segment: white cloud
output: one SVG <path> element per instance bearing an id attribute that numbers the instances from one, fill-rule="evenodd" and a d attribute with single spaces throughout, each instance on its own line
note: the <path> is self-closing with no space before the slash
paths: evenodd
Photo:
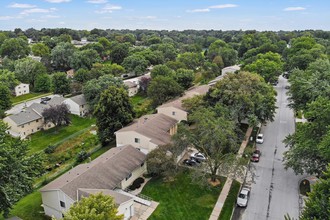
<path id="1" fill-rule="evenodd" d="M 69 2 L 72 0 L 44 0 L 51 3 L 60 3 Z"/>
<path id="2" fill-rule="evenodd" d="M 60 16 L 56 15 L 45 15 L 47 16 L 43 16 L 43 18 L 60 18 Z"/>
<path id="3" fill-rule="evenodd" d="M 95 12 L 101 14 L 108 13 L 112 13 L 112 12 L 117 10 L 121 10 L 122 8 L 121 6 L 108 4 L 104 6 L 101 10 Z"/>
<path id="4" fill-rule="evenodd" d="M 95 4 L 103 4 L 109 2 L 106 0 L 89 0 L 86 2 L 90 3 Z"/>
<path id="5" fill-rule="evenodd" d="M 306 8 L 302 7 L 288 7 L 282 10 L 287 11 L 299 11 L 306 10 Z"/>
<path id="6" fill-rule="evenodd" d="M 212 11 L 209 9 L 218 9 L 231 8 L 238 7 L 238 5 L 232 4 L 223 4 L 221 5 L 216 5 L 210 6 L 206 8 L 200 9 L 187 10 L 188 13 L 200 13 L 202 12 L 203 13 Z"/>
<path id="7" fill-rule="evenodd" d="M 0 20 L 10 20 L 15 18 L 11 16 L 0 16 Z"/>
<path id="8" fill-rule="evenodd" d="M 28 20 L 27 21 L 27 22 L 32 23 L 46 22 L 46 20 L 40 19 L 30 19 Z"/>
<path id="9" fill-rule="evenodd" d="M 210 9 L 208 8 L 204 8 L 206 9 L 201 9 L 187 10 L 187 12 L 192 13 L 197 13 L 206 12 L 210 12 Z"/>
<path id="10" fill-rule="evenodd" d="M 25 15 L 33 14 L 34 13 L 50 13 L 57 10 L 56 8 L 45 9 L 39 8 L 35 8 L 31 9 L 28 9 L 21 12 L 20 14 Z"/>
<path id="11" fill-rule="evenodd" d="M 216 5 L 208 7 L 208 8 L 213 9 L 218 9 L 231 8 L 238 7 L 238 5 L 232 4 L 225 4 L 221 5 Z"/>
<path id="12" fill-rule="evenodd" d="M 7 7 L 14 8 L 35 8 L 36 6 L 37 5 L 26 4 L 14 3 L 10 5 Z"/>

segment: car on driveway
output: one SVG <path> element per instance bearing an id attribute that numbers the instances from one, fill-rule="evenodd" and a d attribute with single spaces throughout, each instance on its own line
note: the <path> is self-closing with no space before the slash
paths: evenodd
<path id="1" fill-rule="evenodd" d="M 264 142 L 263 134 L 259 133 L 257 136 L 256 141 L 256 143 L 261 144 Z"/>
<path id="2" fill-rule="evenodd" d="M 183 159 L 183 164 L 190 166 L 194 166 L 198 165 L 198 162 L 196 160 L 192 159 L 185 159 L 184 161 Z"/>
<path id="3" fill-rule="evenodd" d="M 254 162 L 259 162 L 260 157 L 261 155 L 261 151 L 258 149 L 256 149 L 253 153 L 251 157 L 251 161 Z"/>
<path id="4" fill-rule="evenodd" d="M 201 162 L 206 160 L 206 158 L 202 153 L 198 152 L 196 153 L 192 153 L 190 157 L 192 159 L 196 160 L 197 162 Z"/>
<path id="5" fill-rule="evenodd" d="M 243 187 L 240 192 L 237 199 L 237 206 L 242 207 L 247 207 L 248 202 L 250 194 L 250 189 L 245 187 Z"/>
<path id="6" fill-rule="evenodd" d="M 52 99 L 49 97 L 43 97 L 42 96 L 41 101 L 48 101 Z"/>

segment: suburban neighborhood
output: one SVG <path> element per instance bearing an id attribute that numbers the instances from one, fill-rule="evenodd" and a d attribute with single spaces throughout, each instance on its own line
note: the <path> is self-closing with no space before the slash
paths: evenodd
<path id="1" fill-rule="evenodd" d="M 327 2 L 310 3 L 284 2 L 263 3 L 236 1 L 232 4 L 209 5 L 205 2 L 156 2 L 154 6 L 124 0 L 115 5 L 106 0 L 88 0 L 78 3 L 74 0 L 45 0 L 37 3 L 1 1 L 2 14 L 0 20 L 7 21 L 0 25 L 0 169 L 0 220 L 166 220 L 170 219 L 213 220 L 311 220 L 330 219 L 329 205 L 330 169 L 329 93 L 330 89 L 330 31 L 327 23 L 322 23 L 329 15 L 322 10 L 330 6 Z M 322 14 L 322 21 L 315 17 L 317 10 Z M 254 19 L 241 16 L 251 14 L 252 8 Z M 279 23 L 275 18 L 292 21 Z M 305 17 L 309 17 L 311 22 L 306 22 Z"/>

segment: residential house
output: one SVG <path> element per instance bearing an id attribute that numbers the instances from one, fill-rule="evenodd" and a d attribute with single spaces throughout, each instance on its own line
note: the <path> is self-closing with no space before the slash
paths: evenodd
<path id="1" fill-rule="evenodd" d="M 49 123 L 45 124 L 43 119 L 42 112 L 47 108 L 61 104 L 66 99 L 60 96 L 54 96 L 51 100 L 42 102 L 45 104 L 34 103 L 28 107 L 17 114 L 8 116 L 3 119 L 4 122 L 8 124 L 9 128 L 8 133 L 15 137 L 19 137 L 23 139 L 29 135 L 37 132 L 41 130 L 46 130 L 55 126 L 53 123 Z"/>
<path id="2" fill-rule="evenodd" d="M 19 96 L 21 95 L 28 94 L 30 92 L 29 89 L 29 84 L 21 83 L 15 87 L 14 90 L 15 96 Z"/>
<path id="3" fill-rule="evenodd" d="M 82 94 L 80 95 L 74 96 L 65 100 L 64 99 L 64 103 L 68 105 L 69 109 L 71 114 L 74 114 L 80 116 L 84 116 L 88 113 L 89 109 L 89 107 L 87 103 L 84 95 Z"/>
<path id="4" fill-rule="evenodd" d="M 184 107 L 182 101 L 188 98 L 190 98 L 196 95 L 205 95 L 208 91 L 210 87 L 211 86 L 205 85 L 200 85 L 202 86 L 195 87 L 185 92 L 185 94 L 181 97 L 177 98 L 162 105 L 157 108 L 157 112 L 163 114 L 175 119 L 180 122 L 181 121 L 187 121 L 188 117 L 188 113 Z"/>
<path id="5" fill-rule="evenodd" d="M 8 124 L 9 128 L 8 133 L 15 137 L 25 138 L 25 137 L 38 131 L 44 129 L 48 129 L 55 126 L 51 123 L 45 124 L 42 115 L 43 110 L 49 107 L 48 105 L 45 105 L 37 103 L 33 103 L 32 105 L 28 107 L 23 111 L 17 114 L 8 116 L 3 119 L 4 122 Z"/>
<path id="6" fill-rule="evenodd" d="M 99 157 L 88 163 L 78 165 L 69 171 L 40 189 L 42 196 L 42 205 L 46 215 L 60 219 L 66 211 L 70 208 L 72 204 L 78 201 L 83 196 L 88 196 L 89 194 L 101 192 L 108 195 L 113 196 L 118 206 L 119 214 L 124 214 L 125 220 L 134 215 L 133 202 L 127 195 L 125 196 L 114 190 L 117 188 L 124 189 L 131 185 L 133 181 L 144 173 L 146 173 L 146 165 L 145 163 L 146 155 L 129 145 L 119 147 L 110 149 Z"/>
<path id="7" fill-rule="evenodd" d="M 128 93 L 129 97 L 131 97 L 137 94 L 138 92 L 138 84 L 137 84 L 134 82 L 129 81 L 125 81 L 124 84 L 128 89 Z"/>
<path id="8" fill-rule="evenodd" d="M 179 121 L 163 114 L 154 114 L 150 115 L 146 115 L 136 120 L 131 124 L 115 132 L 117 148 L 128 144 L 138 149 L 145 154 L 147 154 L 152 150 L 156 148 L 161 145 L 165 145 L 171 143 L 171 136 L 177 132 L 177 122 Z"/>
<path id="9" fill-rule="evenodd" d="M 213 86 L 214 85 L 219 81 L 225 76 L 229 73 L 235 73 L 235 72 L 240 70 L 240 66 L 239 65 L 235 65 L 233 66 L 229 66 L 222 69 L 222 74 L 218 76 L 207 84 L 210 86 Z"/>

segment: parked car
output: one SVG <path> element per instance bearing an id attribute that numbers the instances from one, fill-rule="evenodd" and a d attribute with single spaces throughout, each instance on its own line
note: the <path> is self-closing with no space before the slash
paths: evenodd
<path id="1" fill-rule="evenodd" d="M 254 162 L 259 162 L 260 157 L 261 155 L 261 151 L 258 149 L 256 149 L 253 153 L 251 157 L 251 161 Z"/>
<path id="2" fill-rule="evenodd" d="M 245 187 L 243 187 L 240 192 L 237 199 L 237 206 L 242 207 L 247 207 L 248 202 L 250 194 L 250 189 Z"/>
<path id="3" fill-rule="evenodd" d="M 256 142 L 256 143 L 261 144 L 264 142 L 263 136 L 264 135 L 260 133 L 257 135 Z"/>
<path id="4" fill-rule="evenodd" d="M 190 166 L 195 166 L 199 163 L 195 160 L 193 159 L 185 159 L 184 161 L 183 159 L 183 164 Z"/>
<path id="5" fill-rule="evenodd" d="M 49 97 L 43 97 L 42 96 L 41 101 L 48 101 L 52 99 Z"/>
<path id="6" fill-rule="evenodd" d="M 206 158 L 202 153 L 198 152 L 196 153 L 192 153 L 191 155 L 191 159 L 193 159 L 197 161 L 197 162 L 201 162 L 206 160 Z"/>

